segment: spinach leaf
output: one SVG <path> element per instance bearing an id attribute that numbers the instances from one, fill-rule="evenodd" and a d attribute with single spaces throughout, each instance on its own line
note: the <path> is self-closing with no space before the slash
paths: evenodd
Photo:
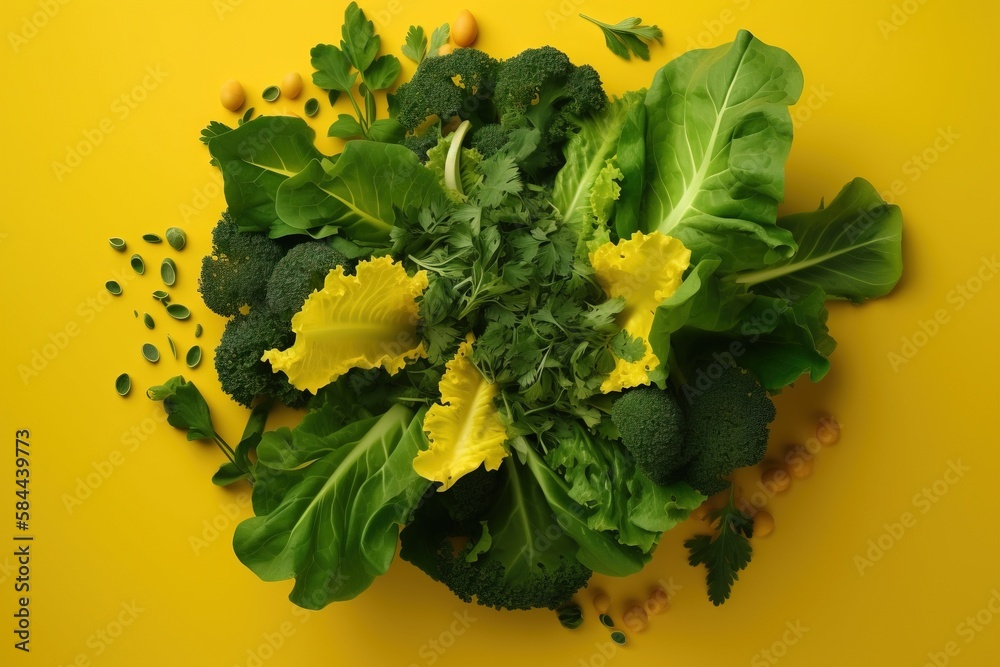
<path id="1" fill-rule="evenodd" d="M 862 178 L 856 178 L 846 185 L 830 204 L 815 211 L 789 215 L 778 220 L 777 225 L 791 232 L 799 248 L 793 257 L 778 262 L 764 269 L 743 273 L 734 277 L 735 282 L 771 294 L 785 292 L 795 295 L 805 295 L 820 287 L 828 299 L 847 299 L 857 303 L 888 294 L 901 277 L 902 265 L 901 245 L 902 217 L 899 207 L 885 203 L 873 186 Z"/>
<path id="2" fill-rule="evenodd" d="M 796 63 L 785 51 L 764 44 L 745 31 L 740 31 L 732 45 L 688 52 L 659 69 L 646 95 L 647 127 L 647 181 L 642 210 L 642 231 L 657 231 L 677 237 L 692 251 L 694 263 L 710 252 L 721 257 L 723 272 L 759 268 L 792 255 L 796 244 L 791 232 L 775 225 L 777 203 L 783 198 L 785 160 L 791 146 L 792 126 L 788 106 L 796 101 L 802 89 L 802 75 Z"/>
<path id="3" fill-rule="evenodd" d="M 399 210 L 425 207 L 444 194 L 434 174 L 423 166 L 415 153 L 401 145 L 359 140 L 349 142 L 336 162 L 325 159 L 315 159 L 277 187 L 276 204 L 278 215 L 285 224 L 305 232 L 326 226 L 337 227 L 345 238 L 359 245 L 372 246 L 387 244 Z"/>
<path id="4" fill-rule="evenodd" d="M 234 549 L 239 559 L 264 581 L 275 581 L 296 577 L 290 600 L 307 609 L 319 609 L 333 601 L 351 599 L 367 588 L 377 576 L 386 572 L 397 548 L 398 524 L 405 523 L 430 483 L 415 474 L 411 460 L 426 443 L 422 428 L 424 410 L 415 414 L 404 406 L 396 405 L 389 409 L 358 442 L 341 444 L 306 467 L 284 472 L 272 471 L 262 483 L 269 486 L 270 501 L 254 498 L 254 507 L 268 507 L 268 513 L 241 522 L 234 533 Z"/>
<path id="5" fill-rule="evenodd" d="M 222 172 L 225 196 L 229 212 L 244 231 L 266 231 L 279 222 L 275 208 L 275 198 L 280 184 L 303 169 L 312 161 L 323 157 L 313 144 L 315 133 L 302 119 L 286 116 L 262 116 L 248 122 L 233 130 L 212 137 L 208 143 L 210 154 Z"/>

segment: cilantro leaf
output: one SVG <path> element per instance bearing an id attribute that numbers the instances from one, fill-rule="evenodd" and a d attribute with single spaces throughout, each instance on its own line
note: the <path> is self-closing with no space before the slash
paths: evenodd
<path id="1" fill-rule="evenodd" d="M 717 522 L 716 535 L 697 535 L 685 541 L 684 546 L 690 550 L 689 563 L 693 566 L 705 564 L 707 572 L 708 596 L 714 605 L 719 606 L 729 598 L 732 585 L 738 578 L 738 572 L 742 570 L 749 564 L 752 550 L 749 540 L 753 532 L 753 521 L 737 509 L 734 504 L 735 494 L 731 493 L 728 505 L 712 513 L 713 522 Z"/>
<path id="2" fill-rule="evenodd" d="M 648 45 L 642 40 L 662 42 L 663 35 L 661 29 L 655 25 L 649 26 L 641 25 L 641 19 L 636 17 L 629 17 L 613 25 L 599 21 L 581 13 L 580 16 L 586 20 L 600 27 L 605 37 L 606 44 L 613 53 L 626 60 L 630 60 L 632 53 L 643 60 L 648 61 L 650 57 Z"/>
<path id="3" fill-rule="evenodd" d="M 619 358 L 630 363 L 639 361 L 645 355 L 646 347 L 644 339 L 640 337 L 634 337 L 627 331 L 623 329 L 616 335 L 612 339 L 610 343 L 610 350 Z"/>
<path id="4" fill-rule="evenodd" d="M 402 50 L 403 55 L 411 59 L 418 65 L 422 62 L 427 52 L 428 41 L 423 28 L 415 25 L 409 27 Z"/>

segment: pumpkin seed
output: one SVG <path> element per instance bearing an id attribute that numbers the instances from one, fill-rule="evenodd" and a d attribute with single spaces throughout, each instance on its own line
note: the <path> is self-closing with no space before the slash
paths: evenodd
<path id="1" fill-rule="evenodd" d="M 607 627 L 611 628 L 615 625 L 610 615 L 606 614 L 601 614 L 599 617 L 602 624 L 603 624 Z"/>
<path id="2" fill-rule="evenodd" d="M 177 350 L 174 342 L 168 333 L 167 338 L 171 353 L 174 359 L 178 358 L 177 357 Z"/>
<path id="3" fill-rule="evenodd" d="M 145 326 L 149 329 L 155 329 L 155 324 L 153 318 L 148 313 L 144 313 L 143 319 Z"/>
<path id="4" fill-rule="evenodd" d="M 112 295 L 117 296 L 121 295 L 123 290 L 120 284 L 114 280 L 110 280 L 105 283 L 106 288 Z"/>
<path id="5" fill-rule="evenodd" d="M 136 273 L 141 275 L 144 274 L 145 268 L 144 262 L 142 258 L 139 254 L 133 254 L 130 259 L 131 266 Z"/>
<path id="6" fill-rule="evenodd" d="M 268 102 L 273 102 L 277 100 L 280 95 L 280 88 L 277 86 L 270 86 L 265 88 L 262 94 L 263 99 Z"/>
<path id="7" fill-rule="evenodd" d="M 134 317 L 138 318 L 138 312 L 137 310 L 133 310 Z"/>
<path id="8" fill-rule="evenodd" d="M 162 261 L 160 269 L 161 277 L 164 283 L 168 286 L 173 286 L 176 281 L 176 266 L 172 259 L 167 258 Z"/>
<path id="9" fill-rule="evenodd" d="M 161 302 L 165 305 L 168 303 L 170 298 L 168 293 L 162 290 L 157 290 L 152 293 L 152 297 L 157 301 Z"/>
<path id="10" fill-rule="evenodd" d="M 203 328 L 201 324 L 197 324 L 194 331 L 194 335 L 196 338 L 200 338 L 203 332 Z"/>
<path id="11" fill-rule="evenodd" d="M 318 100 L 315 98 L 311 98 L 306 101 L 304 108 L 304 112 L 307 117 L 313 117 L 319 112 L 320 108 Z"/>
<path id="12" fill-rule="evenodd" d="M 186 364 L 192 369 L 197 367 L 200 363 L 202 356 L 201 346 L 195 345 L 188 350 L 186 357 Z"/>
<path id="13" fill-rule="evenodd" d="M 151 344 L 147 343 L 142 346 L 142 354 L 145 359 L 151 363 L 155 363 L 159 361 L 160 356 L 157 348 Z"/>
<path id="14" fill-rule="evenodd" d="M 117 237 L 111 237 L 109 240 L 111 247 L 117 251 L 121 252 L 126 249 L 126 243 L 123 238 Z"/>
<path id="15" fill-rule="evenodd" d="M 143 240 L 149 243 L 158 244 L 162 242 L 162 238 L 155 234 L 144 234 L 142 237 Z"/>
<path id="16" fill-rule="evenodd" d="M 126 396 L 130 392 L 131 386 L 131 381 L 129 376 L 127 373 L 123 373 L 116 378 L 115 385 L 117 393 L 122 396 Z"/>
<path id="17" fill-rule="evenodd" d="M 175 227 L 171 227 L 167 229 L 165 234 L 167 242 L 174 250 L 180 251 L 186 246 L 186 234 L 181 228 Z"/>
<path id="18" fill-rule="evenodd" d="M 626 637 L 624 633 L 620 631 L 615 632 L 611 633 L 611 639 L 617 644 L 623 646 L 626 644 Z"/>
<path id="19" fill-rule="evenodd" d="M 579 604 L 572 604 L 558 610 L 557 615 L 560 623 L 567 629 L 577 629 L 583 622 L 582 610 Z"/>
<path id="20" fill-rule="evenodd" d="M 168 314 L 172 317 L 179 320 L 187 319 L 190 315 L 190 311 L 187 307 L 180 304 L 169 304 L 166 308 Z"/>

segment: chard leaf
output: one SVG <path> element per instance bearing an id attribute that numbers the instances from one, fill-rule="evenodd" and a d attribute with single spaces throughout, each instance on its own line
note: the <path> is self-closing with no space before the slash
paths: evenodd
<path id="1" fill-rule="evenodd" d="M 388 569 L 395 552 L 400 524 L 406 523 L 430 483 L 415 474 L 411 460 L 424 445 L 422 426 L 423 411 L 415 415 L 407 408 L 397 404 L 388 410 L 359 441 L 338 446 L 306 467 L 290 472 L 273 472 L 263 484 L 271 484 L 273 494 L 268 513 L 245 520 L 236 528 L 233 543 L 237 557 L 265 582 L 296 578 L 290 600 L 306 609 L 320 609 L 331 602 L 354 598 Z M 255 488 L 255 511 L 265 503 L 258 504 Z"/>
<path id="2" fill-rule="evenodd" d="M 802 75 L 796 63 L 785 51 L 762 43 L 748 32 L 740 31 L 732 44 L 708 50 L 692 50 L 667 64 L 657 72 L 645 98 L 647 121 L 647 178 L 641 221 L 643 231 L 658 231 L 679 238 L 692 252 L 695 263 L 708 252 L 720 256 L 724 272 L 759 268 L 793 256 L 796 245 L 791 232 L 775 225 L 777 205 L 783 197 L 785 160 L 791 146 L 792 126 L 788 106 L 796 101 L 802 89 Z"/>
<path id="3" fill-rule="evenodd" d="M 360 140 L 348 142 L 342 154 L 336 161 L 315 159 L 282 184 L 276 194 L 276 209 L 282 221 L 289 226 L 305 232 L 328 225 L 338 227 L 342 236 L 359 245 L 379 246 L 388 244 L 390 231 L 395 224 L 399 210 L 424 207 L 443 194 L 434 174 L 423 166 L 414 153 L 402 145 Z"/>
<path id="4" fill-rule="evenodd" d="M 225 196 L 229 212 L 240 225 L 241 230 L 265 231 L 278 222 L 275 201 L 279 186 L 289 177 L 294 176 L 313 161 L 323 157 L 313 144 L 315 133 L 302 119 L 286 116 L 261 116 L 235 129 L 215 136 L 209 140 L 209 151 L 222 172 Z"/>
<path id="5" fill-rule="evenodd" d="M 735 282 L 771 294 L 786 291 L 793 296 L 810 294 L 818 285 L 829 299 L 847 299 L 857 303 L 889 294 L 900 278 L 902 270 L 901 242 L 902 218 L 899 207 L 885 203 L 873 186 L 862 178 L 856 178 L 845 186 L 830 204 L 815 211 L 789 215 L 778 220 L 778 226 L 791 232 L 799 247 L 795 255 L 761 270 L 744 273 L 735 277 Z"/>

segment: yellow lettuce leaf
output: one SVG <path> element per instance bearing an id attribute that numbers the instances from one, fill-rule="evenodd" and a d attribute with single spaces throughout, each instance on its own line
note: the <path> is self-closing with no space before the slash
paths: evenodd
<path id="1" fill-rule="evenodd" d="M 601 392 L 607 393 L 650 383 L 648 373 L 658 367 L 661 361 L 653 352 L 648 339 L 657 307 L 678 289 L 684 272 L 690 264 L 690 251 L 677 239 L 658 232 L 647 234 L 636 232 L 628 239 L 621 240 L 616 244 L 606 243 L 590 254 L 590 260 L 597 280 L 610 298 L 623 297 L 625 304 L 615 323 L 633 337 L 642 338 L 645 345 L 645 355 L 637 361 L 629 362 L 623 359 L 616 359 L 616 367 L 602 383 Z"/>
<path id="2" fill-rule="evenodd" d="M 299 312 L 292 317 L 291 325 L 296 337 L 293 346 L 283 351 L 272 349 L 264 352 L 262 360 L 270 362 L 275 372 L 284 371 L 295 388 L 315 392 L 352 368 L 370 369 L 381 366 L 394 375 L 408 362 L 425 356 L 424 346 L 417 334 L 418 308 L 416 300 L 428 286 L 427 272 L 419 271 L 411 278 L 401 265 L 384 256 L 359 262 L 353 277 L 334 270 L 327 275 L 323 289 L 311 294 Z"/>
<path id="3" fill-rule="evenodd" d="M 424 419 L 424 429 L 428 436 L 429 448 L 418 453 L 413 463 L 415 471 L 424 478 L 443 483 L 438 491 L 444 491 L 454 484 L 459 478 L 484 464 L 487 470 L 497 470 L 507 453 L 504 444 L 507 438 L 506 432 L 493 401 L 499 392 L 498 386 L 488 381 L 471 361 L 473 337 L 471 333 L 461 345 L 455 357 L 446 364 L 446 370 L 440 382 L 441 402 L 430 407 Z"/>

